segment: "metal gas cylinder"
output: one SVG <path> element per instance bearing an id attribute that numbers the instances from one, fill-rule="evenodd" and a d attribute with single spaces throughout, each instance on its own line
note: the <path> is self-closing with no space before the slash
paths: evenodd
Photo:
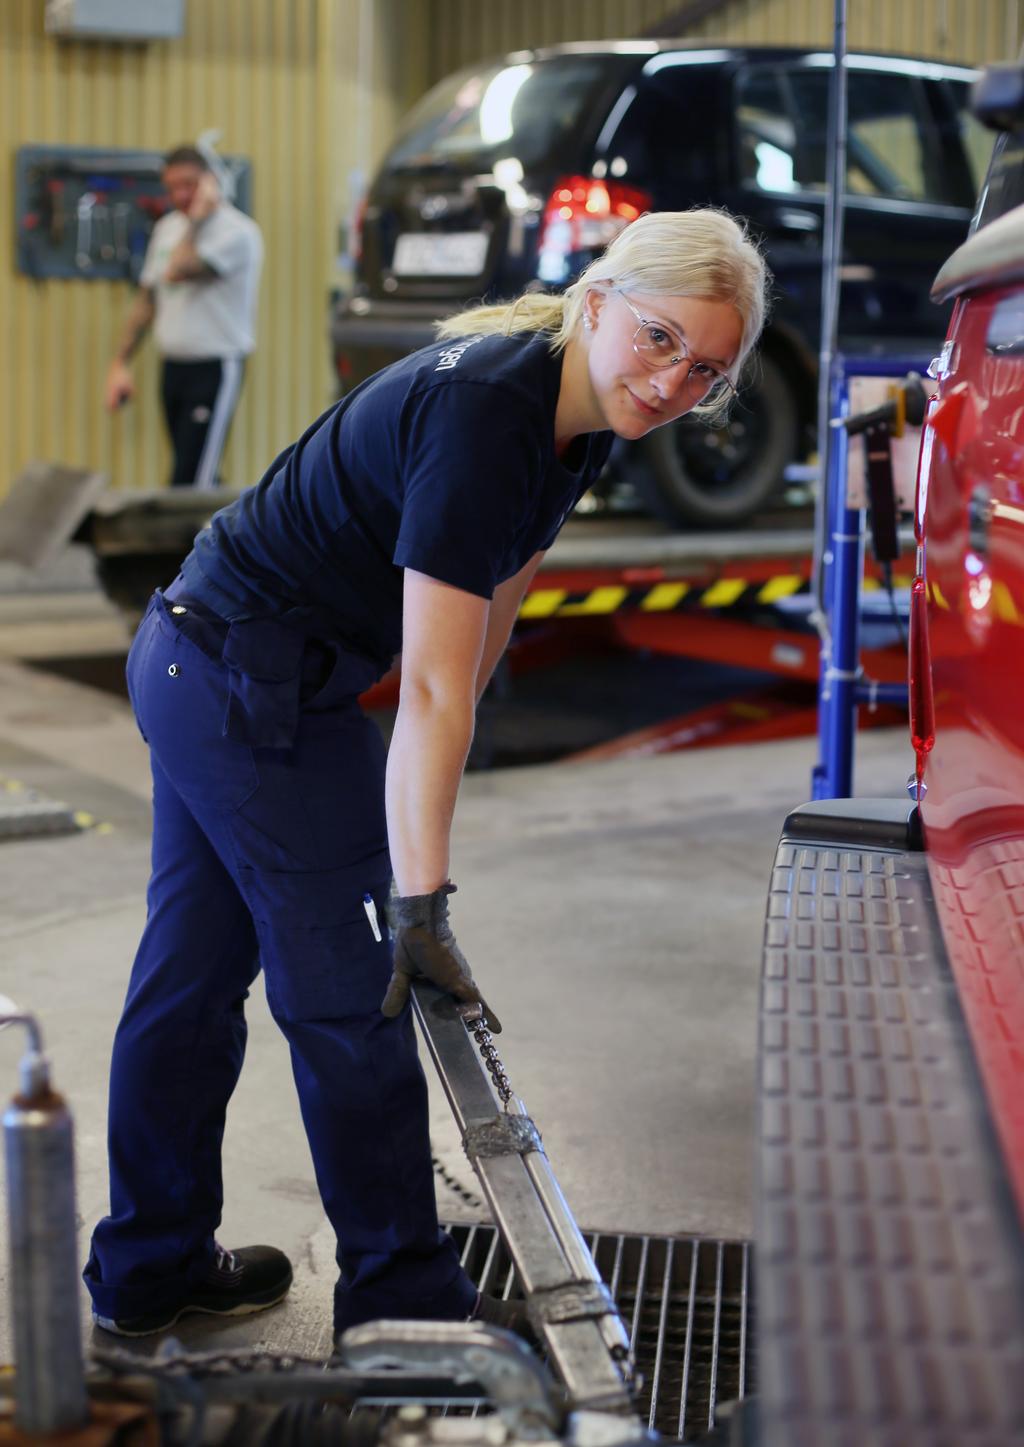
<path id="1" fill-rule="evenodd" d="M 0 1026 L 18 1022 L 28 1029 L 29 1047 L 20 1064 L 20 1088 L 3 1115 L 10 1243 L 10 1307 L 15 1349 L 15 1421 L 22 1430 L 35 1433 L 54 1432 L 82 1425 L 88 1414 L 81 1341 L 72 1118 L 63 1098 L 52 1089 L 38 1024 L 33 1016 L 4 1008 L 11 1003 L 0 999 Z"/>

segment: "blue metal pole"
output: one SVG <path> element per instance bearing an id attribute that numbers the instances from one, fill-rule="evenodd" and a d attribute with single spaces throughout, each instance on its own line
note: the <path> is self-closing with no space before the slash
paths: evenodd
<path id="1" fill-rule="evenodd" d="M 908 687 L 904 684 L 871 682 L 873 683 L 858 683 L 854 690 L 855 702 L 871 705 L 888 704 L 906 708 L 908 704 Z"/>
<path id="2" fill-rule="evenodd" d="M 812 798 L 851 797 L 857 705 L 874 700 L 906 704 L 906 688 L 902 685 L 866 685 L 860 682 L 860 601 L 865 539 L 865 511 L 847 507 L 847 439 L 843 431 L 832 429 L 824 496 L 826 533 L 820 597 L 825 623 L 819 673 L 819 760 L 812 772 Z M 852 357 L 837 352 L 831 371 L 830 412 L 833 419 L 849 415 L 849 379 L 854 376 L 906 376 L 909 371 L 925 371 L 918 357 Z"/>
<path id="3" fill-rule="evenodd" d="M 825 546 L 823 601 L 829 624 L 830 647 L 822 648 L 819 676 L 819 761 L 811 776 L 814 799 L 852 796 L 853 747 L 856 719 L 855 689 L 859 674 L 859 603 L 864 544 L 864 511 L 847 507 L 847 449 L 843 435 L 828 450 L 827 493 L 827 516 L 830 530 Z M 833 368 L 830 411 L 833 418 L 847 416 L 849 405 L 846 359 L 839 355 Z"/>
<path id="4" fill-rule="evenodd" d="M 830 537 L 839 514 L 833 508 L 834 476 L 837 464 L 845 475 L 845 439 L 835 438 L 829 423 L 835 412 L 835 384 L 841 365 L 837 350 L 846 176 L 847 127 L 846 58 L 847 0 L 834 0 L 834 58 L 829 94 L 828 121 L 828 155 L 822 261 L 822 305 L 817 408 L 819 475 L 816 498 L 812 587 L 815 620 L 821 639 L 822 655 L 830 654 L 833 646 L 830 634 L 835 569 Z M 811 774 L 814 799 L 830 796 L 825 780 L 829 772 L 824 762 L 830 756 L 824 740 L 832 718 L 823 676 L 819 684 L 819 763 Z"/>

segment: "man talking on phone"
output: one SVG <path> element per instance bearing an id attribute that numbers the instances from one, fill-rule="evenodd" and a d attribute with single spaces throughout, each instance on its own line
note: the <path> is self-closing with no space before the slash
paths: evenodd
<path id="1" fill-rule="evenodd" d="M 134 396 L 135 384 L 130 361 L 152 323 L 162 363 L 161 399 L 173 453 L 172 486 L 216 487 L 220 481 L 218 468 L 242 384 L 245 359 L 254 349 L 257 293 L 264 246 L 258 225 L 224 198 L 205 155 L 187 144 L 167 153 L 161 177 L 172 208 L 156 222 L 147 249 L 139 286 L 106 380 L 105 405 L 113 413 Z"/>

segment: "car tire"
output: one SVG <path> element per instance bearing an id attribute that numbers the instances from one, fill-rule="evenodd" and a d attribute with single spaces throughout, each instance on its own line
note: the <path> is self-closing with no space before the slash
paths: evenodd
<path id="1" fill-rule="evenodd" d="M 785 468 L 796 457 L 799 437 L 798 401 L 778 361 L 762 353 L 756 379 L 743 388 L 724 427 L 711 427 L 691 417 L 653 431 L 630 448 L 629 477 L 642 502 L 655 516 L 677 528 L 732 528 L 740 525 L 766 503 L 781 485 Z"/>

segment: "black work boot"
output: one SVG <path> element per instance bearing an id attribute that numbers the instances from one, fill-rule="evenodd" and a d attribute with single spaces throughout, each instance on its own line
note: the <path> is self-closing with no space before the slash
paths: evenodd
<path id="1" fill-rule="evenodd" d="M 525 1301 L 521 1299 L 505 1299 L 492 1296 L 479 1292 L 469 1319 L 486 1325 L 499 1327 L 514 1333 L 527 1342 L 532 1348 L 537 1348 L 540 1344 L 530 1322 Z"/>
<path id="2" fill-rule="evenodd" d="M 136 1317 L 110 1318 L 94 1314 L 95 1325 L 119 1336 L 138 1337 L 166 1330 L 188 1313 L 203 1313 L 221 1316 L 238 1316 L 256 1313 L 277 1304 L 286 1294 L 292 1282 L 292 1267 L 284 1253 L 270 1246 L 253 1246 L 229 1252 L 215 1243 L 215 1257 L 203 1279 L 190 1288 L 189 1295 L 183 1304 Z"/>

